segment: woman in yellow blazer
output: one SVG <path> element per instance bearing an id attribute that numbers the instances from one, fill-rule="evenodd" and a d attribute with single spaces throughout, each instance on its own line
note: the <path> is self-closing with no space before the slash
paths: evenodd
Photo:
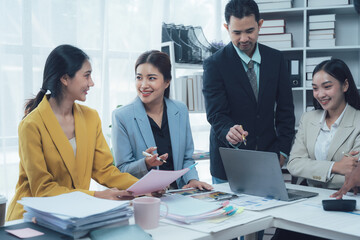
<path id="1" fill-rule="evenodd" d="M 25 116 L 18 127 L 19 141 L 20 169 L 18 182 L 16 186 L 16 193 L 9 206 L 7 213 L 7 221 L 22 218 L 24 211 L 22 205 L 16 202 L 23 197 L 41 197 L 52 196 L 75 191 L 80 191 L 96 197 L 111 199 L 127 199 L 132 198 L 131 193 L 120 189 L 126 189 L 138 180 L 128 173 L 121 173 L 113 164 L 113 159 L 109 148 L 104 138 L 101 127 L 101 122 L 96 111 L 87 107 L 73 102 L 76 100 L 85 101 L 87 92 L 94 84 L 91 77 L 91 67 L 88 56 L 81 50 L 69 45 L 61 45 L 53 50 L 46 61 L 44 72 L 43 85 L 36 97 L 27 103 L 25 109 Z M 88 191 L 91 178 L 101 184 L 111 188 L 103 191 Z M 48 89 L 52 94 L 45 95 Z"/>

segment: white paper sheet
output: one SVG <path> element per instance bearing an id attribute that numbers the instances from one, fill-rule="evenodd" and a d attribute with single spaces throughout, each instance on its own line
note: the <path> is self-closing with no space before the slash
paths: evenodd
<path id="1" fill-rule="evenodd" d="M 40 211 L 55 214 L 71 217 L 78 218 L 84 218 L 92 215 L 99 214 L 115 209 L 120 208 L 124 208 L 129 205 L 129 201 L 118 201 L 102 199 L 91 196 L 82 192 L 75 192 L 67 193 L 52 197 L 25 197 L 18 201 L 21 205 L 27 206 Z"/>

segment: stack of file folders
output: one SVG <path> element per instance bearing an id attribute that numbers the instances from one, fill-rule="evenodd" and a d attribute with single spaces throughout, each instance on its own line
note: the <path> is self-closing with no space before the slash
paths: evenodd
<path id="1" fill-rule="evenodd" d="M 119 226 L 128 224 L 128 219 L 132 216 L 133 212 L 129 207 L 129 201 L 116 201 L 97 198 L 81 192 L 73 192 L 51 197 L 25 197 L 18 201 L 19 203 L 23 205 L 26 212 L 24 215 L 24 221 L 28 222 L 32 221 L 40 225 L 59 232 L 74 238 L 79 238 L 84 236 L 93 229 L 108 226 Z"/>
<path id="2" fill-rule="evenodd" d="M 189 224 L 196 222 L 227 216 L 231 216 L 237 212 L 238 208 L 229 204 L 229 201 L 219 202 L 209 202 L 196 199 L 188 196 L 184 196 L 176 194 L 162 196 L 161 200 L 167 204 L 168 208 L 168 213 L 169 214 L 165 215 L 165 209 L 161 205 L 161 211 L 163 215 L 167 218 L 179 222 Z"/>
<path id="3" fill-rule="evenodd" d="M 162 28 L 162 42 L 174 42 L 175 62 L 182 63 L 201 63 L 213 53 L 219 49 L 211 43 L 209 43 L 205 36 L 201 27 L 186 26 L 182 25 L 169 24 L 163 23 Z M 169 50 L 163 47 L 162 51 L 170 54 Z"/>

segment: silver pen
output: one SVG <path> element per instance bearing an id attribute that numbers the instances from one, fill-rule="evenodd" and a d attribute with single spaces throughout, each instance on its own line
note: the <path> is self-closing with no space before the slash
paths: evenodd
<path id="1" fill-rule="evenodd" d="M 142 154 L 143 156 L 148 157 L 152 157 L 153 155 L 147 152 L 143 151 Z M 156 157 L 156 160 L 160 161 L 164 163 L 166 163 L 166 161 L 158 157 Z"/>

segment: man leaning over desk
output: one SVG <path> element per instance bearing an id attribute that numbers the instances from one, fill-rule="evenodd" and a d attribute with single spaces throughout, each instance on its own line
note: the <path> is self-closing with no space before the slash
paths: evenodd
<path id="1" fill-rule="evenodd" d="M 210 168 L 214 183 L 226 182 L 227 178 L 219 152 L 219 147 L 229 147 L 233 146 L 246 149 L 275 152 L 279 155 L 280 166 L 282 165 L 290 151 L 291 145 L 294 135 L 294 125 L 295 121 L 292 94 L 286 63 L 281 52 L 258 43 L 258 34 L 263 22 L 260 16 L 257 4 L 252 0 L 230 0 L 225 8 L 225 27 L 229 34 L 231 42 L 206 60 L 204 64 L 204 76 L 203 90 L 206 106 L 207 119 L 211 125 L 210 140 Z M 246 138 L 246 145 L 241 143 Z"/>

